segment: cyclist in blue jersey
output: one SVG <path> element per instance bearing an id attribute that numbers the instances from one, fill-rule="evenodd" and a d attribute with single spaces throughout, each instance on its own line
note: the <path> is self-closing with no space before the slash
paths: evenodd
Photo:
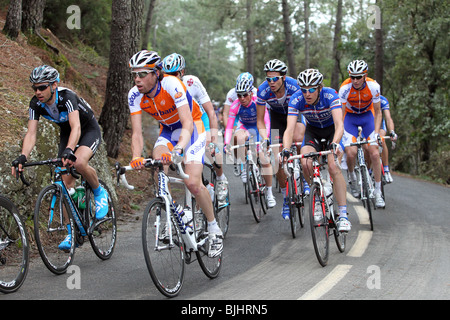
<path id="1" fill-rule="evenodd" d="M 300 89 L 296 80 L 286 75 L 288 69 L 285 63 L 277 59 L 267 61 L 264 67 L 266 75 L 266 80 L 259 86 L 257 96 L 257 108 L 258 112 L 257 119 L 258 130 L 263 137 L 269 137 L 269 140 L 264 144 L 269 144 L 269 141 L 275 144 L 281 142 L 287 125 L 288 106 L 291 96 Z M 278 158 L 275 156 L 275 168 L 278 168 L 276 175 L 280 186 L 283 186 L 281 190 L 284 197 L 284 201 L 282 211 L 282 216 L 285 220 L 289 218 L 289 205 L 287 200 L 285 184 L 286 180 L 286 176 L 284 170 L 280 170 Z M 302 116 L 299 116 L 293 132 L 294 142 L 302 142 L 305 130 L 305 123 Z M 268 133 L 264 123 L 264 116 L 266 105 L 269 110 L 271 127 L 270 133 Z M 309 187 L 304 180 L 305 190 L 309 195 Z M 280 149 L 274 148 L 274 154 L 278 154 Z"/>
<path id="2" fill-rule="evenodd" d="M 383 118 L 380 130 L 380 136 L 385 136 L 388 131 L 391 138 L 391 141 L 395 142 L 397 139 L 397 135 L 394 130 L 394 122 L 391 116 L 389 104 L 388 100 L 383 96 L 381 94 L 381 107 Z M 389 152 L 385 141 L 383 138 L 382 145 L 383 149 L 381 155 L 384 168 L 384 173 L 385 179 L 388 184 L 393 182 L 392 174 L 391 176 L 389 165 Z"/>
<path id="3" fill-rule="evenodd" d="M 97 150 L 101 142 L 101 131 L 93 112 L 88 103 L 69 89 L 57 86 L 60 80 L 58 71 L 51 66 L 43 65 L 34 69 L 29 77 L 35 96 L 31 99 L 29 107 L 29 116 L 27 132 L 23 141 L 22 154 L 12 163 L 12 174 L 16 175 L 15 168 L 18 164 L 18 170 L 23 171 L 22 166 L 27 160 L 36 143 L 38 131 L 38 123 L 41 116 L 57 124 L 60 128 L 60 138 L 58 156 L 63 158 L 63 166 L 73 166 L 82 175 L 93 189 L 96 206 L 96 218 L 101 219 L 105 217 L 108 211 L 108 195 L 106 191 L 99 183 L 96 170 L 87 163 Z M 64 175 L 63 180 L 69 189 L 74 187 L 76 179 L 69 175 Z M 59 247 L 62 251 L 71 247 L 71 231 Z"/>
<path id="4" fill-rule="evenodd" d="M 292 133 L 296 124 L 298 116 L 302 113 L 306 120 L 305 138 L 302 145 L 301 154 L 306 154 L 311 152 L 322 151 L 320 143 L 323 138 L 327 141 L 327 145 L 335 151 L 339 157 L 343 153 L 339 144 L 344 132 L 342 108 L 338 94 L 336 90 L 328 87 L 323 87 L 323 75 L 316 69 L 307 69 L 299 73 L 297 80 L 301 90 L 295 93 L 291 98 L 289 104 L 289 112 L 287 122 L 287 127 L 283 137 L 283 147 L 282 156 L 284 160 L 291 155 L 290 148 L 292 144 Z M 334 191 L 339 209 L 338 230 L 341 232 L 347 232 L 352 228 L 347 216 L 346 193 L 346 183 L 341 171 L 334 161 L 334 154 L 328 155 L 328 169 L 334 183 Z M 302 159 L 302 164 L 306 179 L 311 183 L 310 178 L 312 175 L 312 161 L 307 159 Z"/>

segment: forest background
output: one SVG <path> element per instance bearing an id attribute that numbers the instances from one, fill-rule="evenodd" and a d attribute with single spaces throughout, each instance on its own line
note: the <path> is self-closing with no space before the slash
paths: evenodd
<path id="1" fill-rule="evenodd" d="M 103 127 L 108 157 L 119 157 L 119 144 L 128 125 L 129 117 L 126 96 L 132 82 L 127 63 L 132 54 L 143 48 L 157 51 L 163 57 L 173 52 L 181 53 L 186 59 L 187 73 L 198 76 L 214 101 L 223 104 L 228 90 L 233 87 L 238 74 L 247 70 L 253 74 L 258 85 L 264 80 L 263 66 L 268 60 L 276 58 L 288 63 L 290 77 L 296 78 L 299 72 L 307 68 L 316 68 L 323 72 L 325 85 L 337 89 L 348 76 L 346 70 L 348 63 L 355 59 L 363 59 L 369 64 L 369 76 L 381 83 L 382 93 L 390 101 L 390 109 L 399 139 L 395 150 L 390 150 L 391 169 L 450 185 L 450 111 L 449 107 L 450 63 L 450 5 L 449 1 L 415 0 L 406 1 L 398 0 L 357 1 L 341 0 L 296 1 L 290 0 L 106 0 L 93 1 L 85 0 L 0 0 L 0 6 L 4 11 L 16 6 L 16 13 L 10 9 L 3 32 L 11 39 L 15 39 L 14 28 L 25 34 L 35 34 L 45 43 L 44 47 L 58 56 L 59 52 L 49 39 L 39 32 L 40 28 L 48 29 L 62 41 L 79 49 L 94 64 L 108 69 L 103 103 L 99 120 Z M 65 76 L 63 59 L 54 59 L 55 65 Z M 22 16 L 17 27 L 18 5 Z M 8 21 L 15 21 L 17 26 L 12 28 Z M 98 77 L 95 72 L 85 76 Z"/>

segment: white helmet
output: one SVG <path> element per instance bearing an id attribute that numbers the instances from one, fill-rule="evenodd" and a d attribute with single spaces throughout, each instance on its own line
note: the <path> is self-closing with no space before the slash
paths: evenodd
<path id="1" fill-rule="evenodd" d="M 249 72 L 244 72 L 239 75 L 236 81 L 236 85 L 235 87 L 236 93 L 244 93 L 249 92 L 253 90 L 253 86 L 254 78 Z"/>
<path id="2" fill-rule="evenodd" d="M 29 79 L 31 83 L 42 83 L 47 82 L 51 83 L 58 82 L 60 81 L 59 74 L 59 72 L 54 68 L 50 66 L 46 65 L 41 65 L 43 66 L 36 67 L 32 72 Z"/>
<path id="3" fill-rule="evenodd" d="M 153 51 L 143 50 L 133 55 L 133 57 L 129 60 L 129 64 L 130 68 L 146 68 L 153 69 L 160 68 L 161 59 L 159 55 L 155 52 Z"/>
<path id="4" fill-rule="evenodd" d="M 322 84 L 323 79 L 323 75 L 316 69 L 307 69 L 301 72 L 300 72 L 297 78 L 297 82 L 300 87 L 317 86 L 321 84 Z"/>
<path id="5" fill-rule="evenodd" d="M 264 72 L 274 71 L 275 72 L 280 72 L 281 75 L 285 75 L 286 74 L 288 69 L 287 65 L 283 62 L 277 59 L 272 59 L 267 62 L 264 67 Z"/>
<path id="6" fill-rule="evenodd" d="M 176 53 L 172 53 L 164 58 L 162 63 L 162 67 L 164 71 L 164 72 L 169 73 L 177 72 L 182 70 L 185 69 L 185 60 L 183 56 L 181 55 Z"/>
<path id="7" fill-rule="evenodd" d="M 368 70 L 368 66 L 366 62 L 362 60 L 355 60 L 351 62 L 350 62 L 347 68 L 349 75 L 362 75 L 367 74 Z"/>

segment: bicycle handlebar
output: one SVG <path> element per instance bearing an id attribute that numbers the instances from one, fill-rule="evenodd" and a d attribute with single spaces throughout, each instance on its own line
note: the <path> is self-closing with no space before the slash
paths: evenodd
<path id="1" fill-rule="evenodd" d="M 355 142 L 352 142 L 348 144 L 345 144 L 344 147 L 357 146 L 367 144 L 373 143 L 374 142 L 378 142 L 375 140 L 369 140 L 363 139 L 363 140 Z M 391 139 L 391 137 L 389 136 L 380 136 L 380 138 L 385 139 Z"/>
<path id="2" fill-rule="evenodd" d="M 44 160 L 26 163 L 22 165 L 23 168 L 28 167 L 46 165 L 52 165 L 56 167 L 62 167 L 63 163 L 62 158 L 54 158 L 52 159 Z M 30 184 L 25 178 L 23 174 L 23 171 L 19 171 L 17 166 L 16 165 L 15 169 L 18 174 L 18 178 L 16 175 L 17 180 L 20 176 L 20 181 L 27 186 L 30 186 Z M 75 171 L 77 170 L 73 167 L 66 166 L 67 174 L 70 174 L 76 179 L 80 178 L 80 174 Z"/>
<path id="3" fill-rule="evenodd" d="M 129 184 L 125 176 L 126 171 L 136 170 L 130 165 L 124 166 L 122 166 L 117 162 L 115 165 L 117 180 L 117 185 L 119 186 L 121 182 L 127 189 L 132 190 L 134 189 L 134 186 Z M 144 159 L 145 163 L 144 165 L 146 168 L 157 167 L 161 170 L 163 168 L 163 164 L 161 160 L 157 160 L 150 158 L 146 159 Z M 184 179 L 188 179 L 190 177 L 184 171 L 182 167 L 181 163 L 172 163 L 176 165 L 176 170 L 180 177 Z"/>

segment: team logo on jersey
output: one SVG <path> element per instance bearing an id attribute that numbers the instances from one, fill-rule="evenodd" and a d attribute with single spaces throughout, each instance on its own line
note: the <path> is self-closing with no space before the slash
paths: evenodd
<path id="1" fill-rule="evenodd" d="M 194 83 L 193 79 L 189 79 L 187 82 L 188 86 L 192 86 Z"/>
<path id="2" fill-rule="evenodd" d="M 181 98 L 183 94 L 181 92 L 177 92 L 174 97 L 175 97 L 175 99 Z"/>

